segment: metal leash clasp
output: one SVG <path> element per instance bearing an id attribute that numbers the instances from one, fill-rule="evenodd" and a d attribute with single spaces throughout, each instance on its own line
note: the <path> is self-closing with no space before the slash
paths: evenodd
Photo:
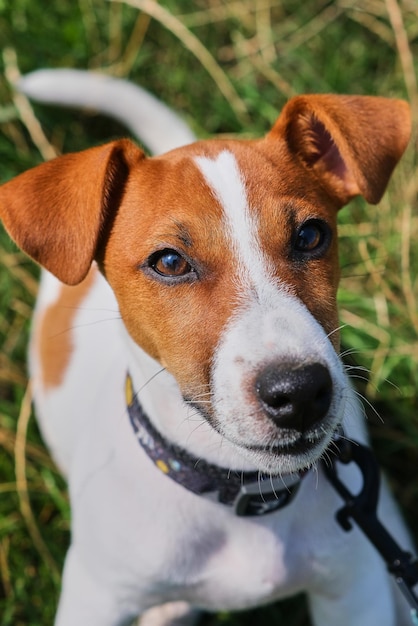
<path id="1" fill-rule="evenodd" d="M 344 506 L 336 514 L 337 521 L 346 532 L 352 529 L 352 520 L 358 525 L 380 554 L 386 563 L 389 571 L 410 605 L 412 623 L 418 625 L 418 597 L 413 587 L 418 584 L 418 561 L 411 553 L 402 549 L 378 518 L 377 510 L 380 486 L 380 474 L 379 467 L 372 451 L 367 447 L 357 442 L 347 440 L 340 437 L 334 442 L 337 449 L 337 454 L 334 458 L 323 461 L 323 467 L 327 478 L 345 502 Z M 354 462 L 360 470 L 363 480 L 363 487 L 357 495 L 352 494 L 339 477 L 337 467 L 338 462 L 345 464 Z"/>
<path id="2" fill-rule="evenodd" d="M 273 477 L 247 484 L 242 485 L 236 497 L 234 504 L 235 514 L 239 516 L 260 516 L 274 512 L 288 505 L 294 498 L 300 486 L 301 477 L 297 475 L 289 475 L 291 476 Z"/>

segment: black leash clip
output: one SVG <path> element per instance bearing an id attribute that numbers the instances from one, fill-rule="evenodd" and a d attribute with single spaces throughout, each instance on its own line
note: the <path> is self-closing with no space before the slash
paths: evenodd
<path id="1" fill-rule="evenodd" d="M 377 514 L 377 510 L 380 486 L 380 473 L 378 464 L 371 450 L 360 443 L 339 438 L 334 443 L 337 450 L 335 460 L 329 458 L 323 462 L 324 471 L 329 481 L 344 500 L 345 504 L 336 514 L 337 521 L 345 531 L 352 530 L 351 519 L 355 522 L 375 547 L 386 563 L 389 571 L 394 577 L 397 584 L 407 600 L 411 608 L 412 623 L 418 625 L 418 597 L 413 588 L 418 584 L 418 560 L 410 553 L 403 550 L 379 520 Z M 363 480 L 362 490 L 354 496 L 340 480 L 336 466 L 336 461 L 346 464 L 353 462 L 357 465 L 361 472 Z"/>

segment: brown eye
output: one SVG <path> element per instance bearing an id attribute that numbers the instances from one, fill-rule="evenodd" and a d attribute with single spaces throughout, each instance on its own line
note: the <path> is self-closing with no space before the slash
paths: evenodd
<path id="1" fill-rule="evenodd" d="M 297 232 L 295 239 L 294 246 L 295 251 L 299 253 L 319 255 L 326 251 L 330 242 L 331 236 L 331 232 L 329 226 L 321 220 L 311 219 L 302 224 Z"/>
<path id="2" fill-rule="evenodd" d="M 150 265 L 154 271 L 162 276 L 175 278 L 184 276 L 193 271 L 191 266 L 177 251 L 169 249 L 165 249 L 153 255 Z"/>

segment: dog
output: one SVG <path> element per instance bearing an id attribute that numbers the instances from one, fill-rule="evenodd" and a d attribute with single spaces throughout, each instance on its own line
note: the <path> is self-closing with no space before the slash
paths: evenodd
<path id="1" fill-rule="evenodd" d="M 407 605 L 399 596 L 379 555 L 357 528 L 346 534 L 334 520 L 341 501 L 325 478 L 320 461 L 333 453 L 333 440 L 342 426 L 345 437 L 366 443 L 363 413 L 339 356 L 337 212 L 358 194 L 374 205 L 379 201 L 410 137 L 410 115 L 406 102 L 378 97 L 329 95 L 296 96 L 286 104 L 269 134 L 257 140 L 219 138 L 197 141 L 178 116 L 128 83 L 87 74 L 54 72 L 29 76 L 20 87 L 35 98 L 68 104 L 125 107 L 119 117 L 137 121 L 136 134 L 145 135 L 154 152 L 171 151 L 152 158 L 128 138 L 51 160 L 14 178 L 0 187 L 0 217 L 15 243 L 44 268 L 32 329 L 30 368 L 37 414 L 44 438 L 68 482 L 72 509 L 72 539 L 65 563 L 56 626 L 120 626 L 139 617 L 141 625 L 163 626 L 194 623 L 201 611 L 242 610 L 305 591 L 314 624 L 322 626 L 400 626 L 411 622 Z M 379 514 L 397 538 L 408 546 L 411 540 L 386 486 L 382 489 Z M 348 464 L 341 469 L 341 478 L 354 491 L 360 487 L 357 470 Z"/>

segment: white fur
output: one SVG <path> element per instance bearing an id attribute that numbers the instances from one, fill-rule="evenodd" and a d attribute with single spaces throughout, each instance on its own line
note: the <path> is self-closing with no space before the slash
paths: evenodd
<path id="1" fill-rule="evenodd" d="M 73 332 L 74 350 L 65 380 L 59 388 L 45 394 L 40 388 L 36 353 L 31 358 L 38 414 L 47 440 L 68 476 L 72 508 L 72 542 L 66 561 L 56 626 L 121 626 L 151 607 L 180 600 L 182 604 L 173 604 L 144 616 L 144 624 L 168 626 L 178 611 L 185 613 L 185 602 L 202 609 L 240 609 L 260 605 L 303 590 L 307 591 L 315 624 L 324 626 L 403 626 L 410 622 L 405 609 L 396 614 L 390 580 L 376 551 L 357 529 L 346 535 L 333 517 L 341 502 L 319 469 L 308 473 L 295 500 L 287 508 L 261 518 L 237 518 L 231 509 L 192 494 L 163 475 L 146 456 L 138 444 L 127 415 L 123 393 L 124 376 L 129 367 L 143 407 L 164 435 L 211 461 L 245 469 L 257 465 L 277 471 L 294 470 L 299 464 L 283 457 L 275 466 L 268 453 L 244 459 L 246 443 L 258 440 L 261 433 L 242 395 L 242 379 L 268 358 L 295 358 L 302 362 L 316 360 L 330 367 L 334 386 L 334 398 L 328 418 L 329 433 L 312 433 L 324 447 L 333 426 L 342 418 L 349 436 L 364 440 L 363 417 L 328 338 L 306 308 L 271 278 L 257 239 L 257 225 L 249 216 L 244 182 L 232 154 L 223 152 L 217 160 L 198 159 L 198 164 L 223 207 L 227 231 L 246 278 L 243 297 L 219 341 L 213 376 L 221 434 L 202 421 L 196 424 L 173 379 L 132 342 L 118 318 L 114 296 L 100 276 L 78 311 Z M 381 500 L 381 515 L 406 546 L 408 538 L 386 489 Z M 57 293 L 53 278 L 45 274 L 37 311 L 36 321 Z M 84 79 L 75 75 L 68 101 L 88 104 Z M 121 102 L 121 94 L 111 91 L 94 105 L 106 112 Z M 349 488 L 357 487 L 358 475 L 350 465 L 340 471 Z M 63 75 L 53 73 L 36 86 L 46 94 Z M 135 118 L 147 101 L 142 92 L 136 92 Z M 147 129 L 140 122 L 139 131 L 142 137 Z M 251 288 L 257 288 L 257 298 L 250 296 Z M 169 131 L 173 139 L 176 129 L 171 124 Z"/>
<path id="2" fill-rule="evenodd" d="M 18 88 L 29 97 L 37 101 L 64 106 L 76 106 L 98 111 L 118 120 L 131 130 L 134 136 L 138 136 L 155 155 L 195 141 L 195 137 L 187 125 L 172 111 L 156 98 L 138 86 L 123 80 L 100 74 L 72 69 L 62 69 L 60 70 L 39 70 L 22 77 L 18 84 Z M 155 126 L 155 119 L 159 120 Z"/>
<path id="3" fill-rule="evenodd" d="M 258 292 L 263 290 L 264 285 L 271 283 L 271 273 L 269 264 L 259 245 L 258 238 L 258 228 L 254 214 L 251 214 L 244 181 L 240 172 L 234 155 L 230 152 L 225 150 L 220 153 L 215 160 L 204 157 L 197 157 L 195 160 L 218 200 L 224 212 L 225 228 L 238 262 L 236 275 L 244 290 L 254 289 Z"/>

